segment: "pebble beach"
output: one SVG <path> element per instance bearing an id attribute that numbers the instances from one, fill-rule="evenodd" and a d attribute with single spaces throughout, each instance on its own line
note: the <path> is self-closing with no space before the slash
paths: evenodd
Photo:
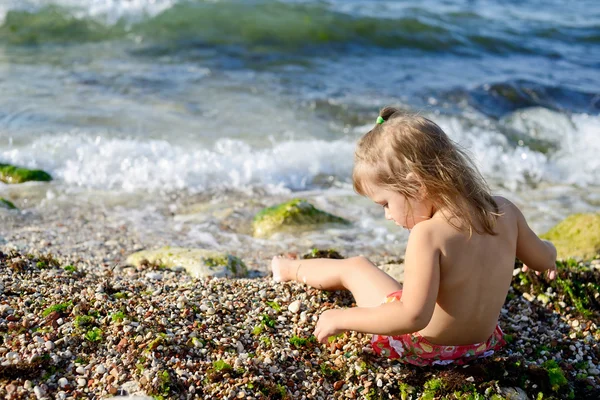
<path id="1" fill-rule="evenodd" d="M 184 272 L 165 269 L 157 265 L 129 266 L 123 261 L 128 253 L 150 245 L 122 226 L 114 226 L 87 208 L 84 219 L 75 209 L 62 214 L 21 213 L 3 214 L 3 234 L 0 289 L 0 395 L 8 399 L 51 399 L 102 398 L 116 396 L 145 396 L 157 398 L 253 399 L 410 398 L 461 398 L 478 393 L 486 398 L 596 398 L 600 392 L 600 356 L 597 307 L 584 317 L 565 296 L 540 280 L 543 290 L 523 282 L 528 277 L 515 268 L 515 281 L 501 315 L 500 324 L 511 341 L 506 348 L 488 359 L 475 361 L 469 366 L 418 368 L 376 357 L 369 347 L 369 335 L 348 333 L 336 338 L 328 346 L 317 344 L 311 334 L 319 314 L 328 308 L 352 306 L 352 296 L 343 292 L 322 292 L 297 283 L 274 283 L 267 274 L 268 254 L 240 254 L 255 273 L 254 279 L 192 278 Z M 595 261 L 580 269 L 597 280 L 600 263 Z M 378 262 L 386 260 L 380 253 Z"/>

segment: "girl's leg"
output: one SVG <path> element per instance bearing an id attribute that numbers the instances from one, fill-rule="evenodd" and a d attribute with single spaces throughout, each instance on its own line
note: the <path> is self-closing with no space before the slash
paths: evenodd
<path id="1" fill-rule="evenodd" d="M 359 307 L 372 307 L 380 305 L 387 295 L 402 288 L 401 284 L 374 265 L 364 257 L 360 256 L 342 260 L 326 259 L 293 260 L 279 257 L 273 257 L 272 263 L 273 279 L 280 282 L 291 281 L 303 282 L 313 287 L 325 290 L 350 290 Z"/>

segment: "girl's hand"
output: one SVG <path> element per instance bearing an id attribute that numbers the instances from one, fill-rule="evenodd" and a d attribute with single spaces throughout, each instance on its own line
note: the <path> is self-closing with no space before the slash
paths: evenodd
<path id="1" fill-rule="evenodd" d="M 552 280 L 556 278 L 557 274 L 557 270 L 556 265 L 555 265 L 547 270 L 546 270 L 548 278 L 548 279 Z M 528 271 L 530 269 L 525 265 L 523 265 L 522 270 L 524 272 Z M 535 271 L 535 274 L 539 276 L 541 274 L 539 271 Z"/>
<path id="2" fill-rule="evenodd" d="M 549 248 L 552 256 L 552 263 L 550 267 L 546 270 L 548 278 L 552 280 L 556 278 L 558 274 L 556 265 L 557 251 L 555 247 L 552 242 L 543 239 L 543 243 Z M 530 269 L 524 264 L 522 268 L 523 273 Z M 535 271 L 536 275 L 540 275 L 540 271 Z"/>
<path id="3" fill-rule="evenodd" d="M 334 336 L 341 333 L 345 332 L 345 330 L 340 328 L 339 323 L 343 312 L 343 310 L 328 310 L 322 313 L 317 323 L 313 334 L 317 339 L 320 343 L 327 344 L 329 336 Z"/>

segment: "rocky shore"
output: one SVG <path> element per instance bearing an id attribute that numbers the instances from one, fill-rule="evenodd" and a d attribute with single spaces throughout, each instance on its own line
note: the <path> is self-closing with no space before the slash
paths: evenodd
<path id="1" fill-rule="evenodd" d="M 598 309 L 578 308 L 568 291 L 557 291 L 532 275 L 516 273 L 515 284 L 509 295 L 500 322 L 511 342 L 507 348 L 490 359 L 478 361 L 467 367 L 414 368 L 379 358 L 372 354 L 367 335 L 351 333 L 339 337 L 328 346 L 317 344 L 311 336 L 316 318 L 325 308 L 351 306 L 351 297 L 345 293 L 322 292 L 294 283 L 274 283 L 268 278 L 244 279 L 193 279 L 183 272 L 166 270 L 154 265 L 137 268 L 122 265 L 89 267 L 84 264 L 66 264 L 48 255 L 21 254 L 13 251 L 0 255 L 2 268 L 0 318 L 0 395 L 9 398 L 95 398 L 114 395 L 140 394 L 163 398 L 402 398 L 431 398 L 480 394 L 497 398 L 528 394 L 530 398 L 597 398 L 600 385 Z M 596 293 L 599 281 L 597 270 L 580 266 L 560 272 L 564 280 L 590 274 Z M 521 290 L 533 287 L 534 293 Z"/>
<path id="2" fill-rule="evenodd" d="M 347 293 L 318 291 L 296 283 L 273 283 L 265 273 L 268 258 L 283 248 L 241 248 L 238 254 L 250 268 L 252 279 L 193 278 L 184 272 L 149 263 L 135 267 L 124 262 L 129 254 L 137 250 L 173 243 L 170 237 L 140 237 L 135 230 L 99 210 L 86 209 L 65 214 L 13 214 L 3 220 L 0 269 L 0 397 L 11 399 L 53 399 L 98 398 L 135 395 L 154 398 L 257 399 L 317 399 L 460 398 L 596 399 L 600 397 L 600 349 L 599 316 L 600 261 L 562 263 L 559 280 L 548 282 L 515 266 L 515 277 L 499 321 L 510 344 L 491 358 L 479 360 L 465 367 L 416 368 L 376 357 L 370 349 L 368 335 L 349 333 L 338 337 L 327 346 L 316 343 L 311 334 L 319 314 L 328 308 L 352 306 L 352 299 Z M 366 255 L 381 265 L 391 256 L 375 252 Z M 289 247 L 288 251 L 301 253 L 302 248 Z M 342 248 L 343 256 L 354 255 Z"/>

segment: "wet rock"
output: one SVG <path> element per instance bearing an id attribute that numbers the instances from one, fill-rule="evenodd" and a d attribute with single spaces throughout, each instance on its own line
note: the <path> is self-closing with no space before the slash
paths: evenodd
<path id="1" fill-rule="evenodd" d="M 0 164 L 0 180 L 6 183 L 11 184 L 21 183 L 29 181 L 51 181 L 52 177 L 44 171 L 40 170 L 32 170 L 24 168 L 18 167 L 8 164 Z"/>
<path id="2" fill-rule="evenodd" d="M 556 246 L 559 258 L 579 257 L 585 259 L 589 259 L 593 258 L 600 253 L 600 213 L 591 213 L 587 214 L 577 214 L 571 215 L 552 228 L 540 237 L 551 241 Z"/>
<path id="3" fill-rule="evenodd" d="M 266 208 L 259 212 L 254 218 L 252 226 L 254 237 L 267 237 L 276 232 L 289 230 L 290 228 L 295 229 L 299 227 L 309 228 L 325 224 L 340 224 L 347 225 L 351 223 L 348 220 L 317 209 L 313 205 L 302 199 L 296 199 L 271 207 Z"/>
<path id="4" fill-rule="evenodd" d="M 232 255 L 225 253 L 202 249 L 169 247 L 164 247 L 157 250 L 140 251 L 130 255 L 127 259 L 127 263 L 141 268 L 145 263 L 154 263 L 169 268 L 183 267 L 192 277 L 204 277 L 208 276 L 221 277 L 243 277 L 247 276 L 248 271 L 246 266 L 242 260 Z"/>

